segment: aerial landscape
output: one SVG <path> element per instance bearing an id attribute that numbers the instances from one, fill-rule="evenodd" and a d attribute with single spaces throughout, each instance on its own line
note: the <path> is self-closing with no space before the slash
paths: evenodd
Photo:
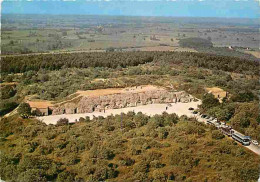
<path id="1" fill-rule="evenodd" d="M 224 0 L 224 5 L 219 6 L 217 1 L 171 1 L 88 1 L 80 1 L 6 1 L 2 2 L 1 27 L 1 69 L 0 86 L 1 90 L 0 115 L 0 181 L 9 182 L 97 182 L 101 181 L 144 182 L 184 181 L 191 182 L 260 182 L 260 119 L 259 102 L 260 86 L 259 77 L 260 59 L 259 14 L 255 8 L 257 1 L 240 2 Z"/>

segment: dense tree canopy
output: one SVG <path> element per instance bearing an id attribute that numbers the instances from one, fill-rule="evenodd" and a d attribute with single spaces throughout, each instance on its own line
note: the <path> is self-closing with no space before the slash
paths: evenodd
<path id="1" fill-rule="evenodd" d="M 179 45 L 182 47 L 198 48 L 199 47 L 213 47 L 213 44 L 210 39 L 206 39 L 195 37 L 191 37 L 193 38 L 188 38 L 182 39 L 179 41 Z"/>
<path id="2" fill-rule="evenodd" d="M 8 181 L 32 182 L 37 181 L 45 182 L 49 181 L 66 182 L 79 181 L 77 182 L 90 181 L 124 181 L 128 182 L 137 181 L 166 181 L 170 180 L 177 181 L 243 181 L 247 180 L 252 181 L 256 181 L 259 176 L 259 158 L 243 148 L 229 140 L 224 138 L 224 135 L 214 128 L 210 128 L 191 119 L 183 117 L 179 118 L 174 114 L 169 114 L 165 113 L 151 117 L 138 113 L 130 112 L 126 114 L 106 117 L 97 117 L 92 120 L 82 118 L 80 122 L 56 126 L 52 125 L 48 125 L 32 119 L 22 119 L 14 117 L 4 119 L 0 124 L 0 142 L 1 156 L 0 171 L 1 179 Z"/>
<path id="3" fill-rule="evenodd" d="M 18 108 L 18 112 L 20 115 L 20 116 L 24 117 L 28 117 L 31 113 L 31 108 L 29 104 L 27 103 L 21 103 Z"/>
<path id="4" fill-rule="evenodd" d="M 105 53 L 81 53 L 47 54 L 38 55 L 22 56 L 16 56 L 4 57 L 1 61 L 1 66 L 2 72 L 9 73 L 16 73 L 25 72 L 31 70 L 37 71 L 41 69 L 56 70 L 66 67 L 86 68 L 91 67 L 107 67 L 112 68 L 132 66 L 137 66 L 137 65 L 153 61 L 161 63 L 162 62 L 177 64 L 183 64 L 218 70 L 241 73 L 259 74 L 258 70 L 259 62 L 242 59 L 226 56 L 218 56 L 210 54 L 185 52 L 186 53 L 176 52 L 109 52 Z"/>

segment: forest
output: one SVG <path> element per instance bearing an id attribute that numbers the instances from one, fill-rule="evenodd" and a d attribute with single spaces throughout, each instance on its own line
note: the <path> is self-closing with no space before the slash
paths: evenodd
<path id="1" fill-rule="evenodd" d="M 250 61 L 246 59 L 241 59 L 229 56 L 221 56 L 212 54 L 200 53 L 184 52 L 186 53 L 178 52 L 109 52 L 107 53 L 75 53 L 53 54 L 32 55 L 26 56 L 13 56 L 3 57 L 1 60 L 1 68 L 3 73 L 22 73 L 28 71 L 38 71 L 41 69 L 54 70 L 58 70 L 62 68 L 78 68 L 101 67 L 115 68 L 120 67 L 124 68 L 127 66 L 135 66 L 149 62 L 153 61 L 158 62 L 164 61 L 165 62 L 177 64 L 182 64 L 194 66 L 211 69 L 226 71 L 240 73 L 244 73 L 258 75 L 259 73 L 259 61 Z"/>
<path id="2" fill-rule="evenodd" d="M 33 119 L 22 119 L 16 116 L 3 119 L 0 125 L 1 136 L 0 147 L 2 152 L 1 156 L 0 171 L 1 179 L 8 181 L 31 182 L 40 182 L 55 181 L 60 182 L 109 181 L 175 181 L 234 181 L 238 182 L 247 181 L 257 181 L 259 174 L 259 166 L 260 158 L 247 150 L 238 146 L 236 142 L 228 139 L 215 128 L 197 122 L 184 116 L 179 118 L 174 114 L 155 115 L 151 117 L 138 113 L 130 112 L 122 115 L 110 116 L 106 118 L 100 117 L 89 120 L 89 118 L 81 118 L 76 124 L 67 124 L 66 119 L 58 125 L 47 125 Z"/>

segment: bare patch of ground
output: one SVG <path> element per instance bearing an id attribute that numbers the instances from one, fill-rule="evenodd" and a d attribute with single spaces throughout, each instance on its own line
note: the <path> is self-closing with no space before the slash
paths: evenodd
<path id="1" fill-rule="evenodd" d="M 137 93 L 150 91 L 157 90 L 164 90 L 164 88 L 158 87 L 151 85 L 147 85 L 143 86 L 140 86 L 124 88 L 115 88 L 101 89 L 93 90 L 81 91 L 77 91 L 76 93 L 82 96 L 92 97 L 96 97 L 101 96 L 114 94 L 131 93 Z"/>
<path id="2" fill-rule="evenodd" d="M 27 102 L 30 106 L 32 108 L 43 108 L 52 107 L 53 105 L 51 101 L 44 101 L 39 100 L 35 101 L 27 101 Z"/>
<path id="3" fill-rule="evenodd" d="M 216 87 L 211 87 L 213 88 L 206 88 L 206 90 L 208 93 L 212 93 L 216 98 L 220 98 L 221 99 L 225 97 L 226 97 L 227 93 L 227 92 L 220 88 Z"/>

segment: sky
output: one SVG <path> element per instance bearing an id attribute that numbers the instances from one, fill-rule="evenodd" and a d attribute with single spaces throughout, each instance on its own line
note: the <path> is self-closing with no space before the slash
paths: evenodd
<path id="1" fill-rule="evenodd" d="M 237 18 L 259 18 L 260 12 L 259 0 L 3 0 L 1 8 L 1 12 L 7 14 L 57 14 L 61 15 L 64 14 L 75 14 L 98 15 L 113 15 L 136 16 L 155 16 L 190 17 L 214 17 Z"/>

